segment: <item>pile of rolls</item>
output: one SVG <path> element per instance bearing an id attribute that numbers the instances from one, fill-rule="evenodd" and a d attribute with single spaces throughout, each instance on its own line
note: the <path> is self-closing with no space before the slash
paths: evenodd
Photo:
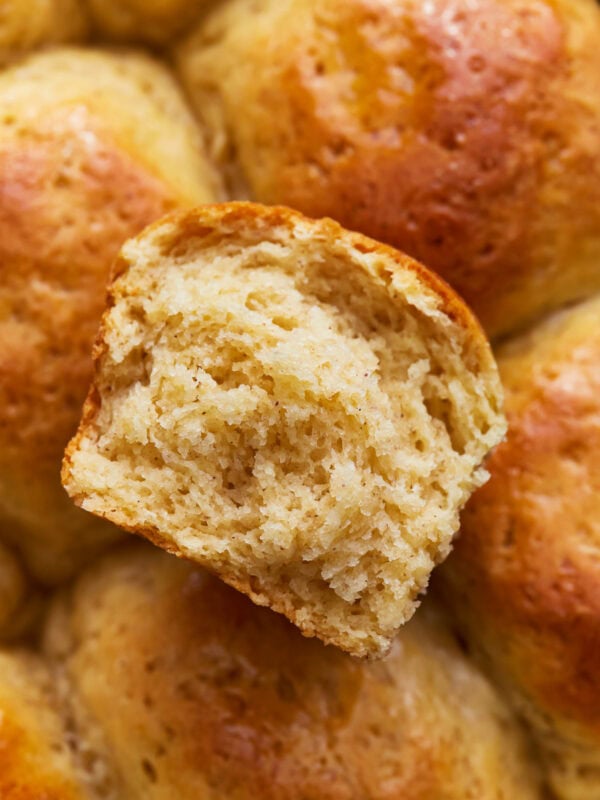
<path id="1" fill-rule="evenodd" d="M 0 798 L 163 800 L 597 800 L 600 796 L 600 4 L 589 0 L 132 0 L 7 0 L 0 12 Z M 237 208 L 274 228 L 293 219 L 296 237 L 327 237 L 327 253 L 349 241 L 357 255 L 390 260 L 432 285 L 451 323 L 462 320 L 476 346 L 463 356 L 470 369 L 492 364 L 482 331 L 457 296 L 463 297 L 490 341 L 503 389 L 507 425 L 485 449 L 498 442 L 461 499 L 460 530 L 434 550 L 397 633 L 378 647 L 345 646 L 343 636 L 323 635 L 317 622 L 262 589 L 260 572 L 244 581 L 160 533 L 151 544 L 135 539 L 113 496 L 100 514 L 60 475 L 64 452 L 100 384 L 111 309 L 136 290 L 118 272 L 145 248 L 164 215 L 179 237 L 169 252 L 173 263 L 203 250 L 210 219 L 236 220 Z M 290 585 L 307 558 L 301 551 L 285 576 Z M 482 435 L 500 421 L 497 410 L 478 422 Z M 363 608 L 353 595 L 340 613 L 358 617 Z M 218 234 L 229 243 L 239 227 Z"/>

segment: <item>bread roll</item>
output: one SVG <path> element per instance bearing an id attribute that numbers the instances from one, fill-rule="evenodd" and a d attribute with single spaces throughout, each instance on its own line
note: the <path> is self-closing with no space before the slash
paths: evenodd
<path id="1" fill-rule="evenodd" d="M 492 476 L 488 484 L 474 495 L 463 515 L 462 529 L 455 551 L 441 571 L 446 597 L 471 641 L 495 676 L 508 690 L 537 737 L 556 795 L 563 800 L 596 800 L 600 793 L 600 297 L 556 316 L 500 350 L 497 355 L 505 387 L 509 429 L 507 442 L 499 446 L 488 463 Z"/>
<path id="2" fill-rule="evenodd" d="M 64 676 L 62 685 L 78 739 L 87 740 L 89 729 L 114 760 L 114 794 L 123 800 L 298 800 L 440 800 L 533 800 L 538 797 L 537 779 L 519 729 L 486 682 L 462 655 L 433 608 L 423 608 L 401 632 L 387 660 L 373 664 L 361 663 L 315 640 L 306 640 L 283 618 L 252 605 L 247 599 L 194 566 L 140 544 L 106 558 L 84 575 L 52 613 L 46 648 Z"/>
<path id="3" fill-rule="evenodd" d="M 91 347 L 105 299 L 105 287 L 111 263 L 123 241 L 169 209 L 212 199 L 212 188 L 195 127 L 168 71 L 145 56 L 66 49 L 33 56 L 0 74 L 0 262 L 3 271 L 0 292 L 0 537 L 19 546 L 36 576 L 50 583 L 68 576 L 104 542 L 115 537 L 115 530 L 74 508 L 60 485 L 59 472 L 63 448 L 74 432 L 91 375 Z"/>
<path id="4" fill-rule="evenodd" d="M 80 506 L 206 566 L 257 601 L 285 614 L 303 630 L 360 656 L 384 654 L 396 629 L 412 615 L 433 565 L 446 556 L 458 522 L 458 510 L 486 476 L 480 461 L 504 433 L 499 380 L 488 343 L 467 308 L 440 280 L 410 258 L 342 228 L 331 220 L 313 221 L 287 209 L 232 202 L 169 216 L 123 246 L 96 348 L 96 374 L 78 434 L 68 448 L 62 476 L 68 492 Z"/>
<path id="5" fill-rule="evenodd" d="M 210 5 L 214 5 L 217 0 L 84 0 L 87 4 L 94 28 L 104 38 L 120 41 L 135 42 L 144 42 L 154 45 L 164 45 L 188 29 Z"/>
<path id="6" fill-rule="evenodd" d="M 2 0 L 0 11 L 0 67 L 36 48 L 46 44 L 53 44 L 61 42 L 74 42 L 83 40 L 87 33 L 87 21 L 81 0 Z"/>
<path id="7" fill-rule="evenodd" d="M 69 750 L 67 729 L 56 708 L 56 700 L 53 694 L 51 674 L 40 659 L 26 652 L 4 651 L 0 653 L 0 796 L 5 800 L 92 800 L 85 773 L 75 762 Z"/>
<path id="8" fill-rule="evenodd" d="M 517 328 L 546 311 L 600 289 L 600 7 L 592 0 L 328 0 L 231 0 L 201 23 L 195 33 L 176 51 L 180 72 L 197 111 L 208 127 L 212 154 L 229 172 L 232 196 L 289 205 L 312 216 L 330 215 L 344 225 L 397 246 L 442 275 L 472 305 L 488 333 L 495 337 Z"/>

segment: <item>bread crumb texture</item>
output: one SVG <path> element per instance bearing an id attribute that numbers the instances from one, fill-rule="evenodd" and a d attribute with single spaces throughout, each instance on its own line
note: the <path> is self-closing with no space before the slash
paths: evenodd
<path id="1" fill-rule="evenodd" d="M 96 350 L 97 372 L 79 432 L 68 449 L 62 476 L 69 494 L 83 507 L 206 566 L 259 602 L 285 614 L 303 630 L 360 656 L 383 656 L 396 629 L 412 615 L 434 565 L 447 555 L 462 504 L 487 475 L 479 464 L 505 432 L 497 371 L 486 339 L 463 304 L 441 281 L 411 259 L 325 220 L 315 222 L 286 209 L 234 203 L 206 207 L 166 218 L 123 247 Z"/>

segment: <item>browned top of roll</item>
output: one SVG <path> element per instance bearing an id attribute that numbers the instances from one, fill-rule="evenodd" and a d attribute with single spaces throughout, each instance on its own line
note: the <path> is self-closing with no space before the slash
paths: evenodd
<path id="1" fill-rule="evenodd" d="M 48 649 L 65 672 L 64 692 L 74 716 L 77 735 L 84 741 L 92 729 L 101 737 L 114 770 L 114 787 L 121 798 L 204 800 L 208 798 L 262 800 L 436 800 L 442 796 L 450 800 L 529 800 L 538 797 L 535 773 L 527 759 L 520 732 L 488 684 L 460 652 L 433 608 L 423 608 L 400 634 L 388 659 L 370 665 L 313 640 L 305 639 L 283 618 L 257 606 L 202 570 L 154 549 L 137 546 L 116 553 L 89 571 L 52 614 Z"/>
<path id="2" fill-rule="evenodd" d="M 180 69 L 198 112 L 212 131 L 214 151 L 231 173 L 235 188 L 261 201 L 286 203 L 311 215 L 329 214 L 343 224 L 401 248 L 444 276 L 472 305 L 491 336 L 509 332 L 545 310 L 600 287 L 600 9 L 593 0 L 405 0 L 393 3 L 376 0 L 327 0 L 322 3 L 233 0 L 206 20 L 178 53 Z"/>
<path id="3" fill-rule="evenodd" d="M 196 131 L 175 85 L 165 69 L 145 56 L 65 49 L 34 56 L 0 75 L 0 261 L 2 268 L 0 335 L 0 524 L 3 534 L 23 547 L 37 575 L 54 581 L 85 559 L 91 539 L 80 532 L 90 524 L 86 515 L 74 509 L 59 484 L 61 452 L 76 426 L 91 374 L 91 347 L 105 300 L 105 286 L 113 259 L 124 240 L 173 207 L 212 198 Z"/>

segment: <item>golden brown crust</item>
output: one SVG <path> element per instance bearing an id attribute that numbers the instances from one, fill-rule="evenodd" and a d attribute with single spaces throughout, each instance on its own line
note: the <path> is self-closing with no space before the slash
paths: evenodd
<path id="1" fill-rule="evenodd" d="M 23 549 L 32 568 L 44 580 L 54 581 L 67 575 L 105 541 L 116 537 L 115 528 L 101 525 L 72 506 L 58 482 L 63 447 L 75 429 L 92 371 L 89 354 L 105 299 L 105 287 L 110 266 L 123 241 L 172 208 L 186 202 L 188 190 L 196 178 L 180 192 L 175 169 L 171 183 L 163 165 L 148 167 L 154 149 L 136 153 L 136 141 L 128 136 L 128 127 L 138 111 L 135 107 L 128 122 L 127 99 L 152 106 L 142 87 L 142 77 L 155 78 L 161 92 L 174 94 L 173 106 L 182 116 L 182 130 L 189 122 L 174 88 L 161 68 L 142 58 L 69 50 L 33 57 L 1 78 L 0 91 L 5 115 L 0 128 L 0 257 L 4 279 L 0 294 L 0 520 L 2 534 Z M 156 152 L 160 154 L 161 114 L 168 113 L 167 99 L 156 100 Z M 195 131 L 180 158 L 197 159 Z M 109 103 L 120 104 L 122 117 L 113 119 Z M 204 199 L 205 186 L 196 189 L 196 200 Z M 95 80 L 103 90 L 98 92 L 101 102 L 94 93 Z M 190 172 L 186 162 L 180 173 Z"/>
<path id="2" fill-rule="evenodd" d="M 401 634 L 388 660 L 366 665 L 314 640 L 304 640 L 286 620 L 260 608 L 197 568 L 149 548 L 133 546 L 111 556 L 82 578 L 67 601 L 68 614 L 49 638 L 49 651 L 59 660 L 67 678 L 69 697 L 78 719 L 91 721 L 102 730 L 128 797 L 235 798 L 330 800 L 433 800 L 442 797 L 463 800 L 475 785 L 478 799 L 511 800 L 537 797 L 536 771 L 525 763 L 520 733 L 482 678 L 468 665 L 432 608 L 426 609 Z"/>
<path id="3" fill-rule="evenodd" d="M 79 778 L 74 764 L 69 755 L 65 731 L 52 705 L 48 695 L 50 676 L 45 666 L 33 656 L 24 653 L 2 652 L 0 656 L 0 796 L 5 800 L 82 800 L 88 796 Z"/>
<path id="4" fill-rule="evenodd" d="M 64 120 L 55 119 L 53 129 L 0 144 L 0 196 L 6 199 L 0 210 L 0 258 L 7 272 L 1 296 L 6 315 L 2 322 L 2 347 L 0 353 L 0 416 L 2 488 L 2 513 L 8 536 L 13 524 L 18 535 L 22 521 L 27 528 L 30 505 L 32 517 L 51 513 L 59 524 L 62 515 L 81 527 L 58 484 L 58 467 L 64 446 L 76 425 L 92 371 L 89 353 L 103 306 L 108 269 L 122 241 L 175 204 L 162 185 L 124 153 L 95 133 L 93 120 L 84 121 L 85 139 L 81 135 L 81 114 L 73 127 L 68 112 Z M 70 164 L 60 163 L 66 147 L 70 153 Z"/>
<path id="5" fill-rule="evenodd" d="M 14 265 L 7 277 L 2 293 L 7 312 L 3 355 L 2 407 L 9 418 L 3 450 L 29 459 L 26 467 L 41 469 L 49 460 L 53 464 L 78 415 L 82 388 L 88 384 L 91 367 L 87 351 L 97 329 L 97 320 L 104 306 L 107 272 L 121 241 L 175 204 L 162 185 L 125 154 L 95 134 L 93 121 L 85 121 L 86 142 L 80 130 L 70 126 L 68 116 L 63 127 L 57 124 L 41 138 L 39 130 L 27 140 L 0 144 L 0 193 L 9 199 L 0 210 L 0 256 L 2 263 Z M 31 410 L 39 403 L 56 402 L 56 409 L 51 418 L 32 417 Z M 94 227 L 89 229 L 70 220 L 75 213 L 94 220 Z M 81 181 L 71 185 L 68 169 L 80 170 Z M 60 164 L 61 155 L 69 148 L 70 165 Z M 58 390 L 63 394 L 59 402 L 50 396 Z M 35 451 L 24 442 L 37 442 Z M 64 295 L 73 295 L 68 306 Z M 18 395 L 19 403 L 10 401 Z"/>
<path id="6" fill-rule="evenodd" d="M 492 479 L 474 495 L 463 514 L 461 532 L 451 557 L 440 572 L 445 593 L 493 671 L 513 692 L 541 739 L 552 769 L 578 757 L 560 752 L 580 742 L 580 761 L 597 759 L 600 752 L 600 484 L 600 300 L 595 300 L 566 313 L 499 352 L 499 363 L 505 386 L 509 431 L 507 441 L 498 447 L 487 464 Z M 592 794 L 600 789 L 596 780 Z"/>
<path id="7" fill-rule="evenodd" d="M 283 4 L 264 2 L 258 6 L 239 0 L 207 20 L 179 53 L 180 71 L 201 116 L 213 129 L 216 144 L 248 185 L 251 196 L 263 202 L 288 204 L 312 216 L 332 215 L 348 228 L 357 229 L 408 252 L 445 277 L 471 304 L 492 336 L 510 331 L 546 310 L 600 287 L 600 84 L 600 10 L 593 0 L 478 0 L 473 4 L 464 0 L 406 1 L 394 4 L 373 0 L 333 0 L 315 5 L 304 0 Z M 252 58 L 252 71 L 236 70 L 233 65 Z"/>

